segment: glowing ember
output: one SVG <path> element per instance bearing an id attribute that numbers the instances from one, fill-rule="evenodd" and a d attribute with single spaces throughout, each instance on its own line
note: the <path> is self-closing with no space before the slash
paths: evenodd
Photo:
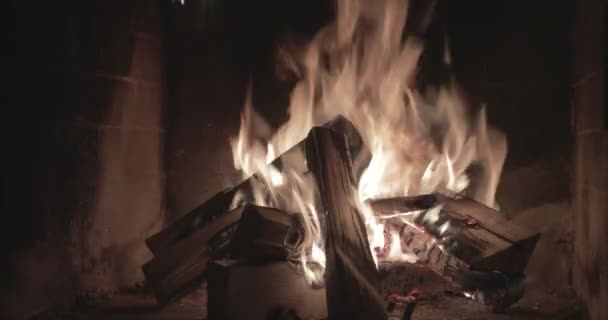
<path id="1" fill-rule="evenodd" d="M 303 150 L 290 150 L 290 155 L 283 160 L 281 170 L 269 164 L 276 156 L 282 154 L 304 139 L 312 125 L 321 125 L 339 115 L 351 121 L 361 135 L 373 157 L 359 179 L 354 199 L 368 227 L 368 237 L 373 252 L 391 242 L 387 259 L 416 263 L 415 256 L 402 247 L 397 233 L 385 238 L 384 219 L 376 216 L 364 201 L 371 198 L 414 195 L 438 192 L 452 195 L 465 191 L 471 182 L 465 171 L 475 162 L 483 168 L 482 177 L 474 182 L 476 200 L 495 207 L 494 195 L 506 153 L 506 141 L 502 134 L 488 127 L 483 110 L 473 118 L 454 84 L 421 92 L 414 87 L 418 61 L 423 48 L 420 40 L 412 37 L 402 39 L 409 3 L 404 0 L 337 0 L 337 19 L 318 33 L 303 52 L 298 53 L 299 59 L 287 57 L 285 61 L 301 77 L 293 90 L 289 107 L 290 119 L 275 133 L 252 108 L 249 95 L 242 115 L 240 133 L 231 142 L 235 165 L 247 177 L 256 175 L 258 183 L 253 184 L 254 204 L 276 207 L 286 211 L 302 213 L 306 237 L 299 256 L 308 279 L 315 282 L 322 278 L 323 268 L 309 268 L 310 263 L 323 267 L 325 263 L 320 223 L 315 201 L 318 192 L 313 178 L 307 173 Z M 417 213 L 404 213 L 393 216 L 410 225 Z M 438 220 L 439 206 L 426 213 L 424 219 Z M 447 222 L 438 229 L 443 234 L 450 228 Z"/>

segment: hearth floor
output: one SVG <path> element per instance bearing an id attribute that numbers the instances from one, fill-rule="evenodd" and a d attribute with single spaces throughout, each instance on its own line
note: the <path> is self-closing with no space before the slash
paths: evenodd
<path id="1" fill-rule="evenodd" d="M 531 293 L 503 314 L 494 314 L 485 307 L 460 297 L 445 295 L 427 298 L 419 302 L 413 316 L 413 320 L 566 320 L 577 320 L 582 319 L 573 298 L 569 295 L 559 294 L 547 294 Z M 206 310 L 206 291 L 202 289 L 162 309 L 155 307 L 154 300 L 150 297 L 133 294 L 121 294 L 98 300 L 93 304 L 82 305 L 72 310 L 39 317 L 35 320 L 179 320 L 205 320 Z"/>

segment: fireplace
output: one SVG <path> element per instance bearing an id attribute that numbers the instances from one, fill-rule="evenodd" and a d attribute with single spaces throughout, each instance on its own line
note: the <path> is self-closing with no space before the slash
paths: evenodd
<path id="1" fill-rule="evenodd" d="M 592 1 L 494 4 L 478 1 L 359 0 L 269 1 L 90 1 L 86 3 L 67 0 L 54 5 L 26 3 L 7 6 L 13 14 L 9 77 L 16 86 L 10 93 L 9 108 L 18 114 L 9 126 L 14 133 L 7 181 L 16 195 L 6 199 L 13 218 L 9 226 L 17 235 L 6 232 L 5 297 L 0 301 L 6 318 L 101 318 L 310 319 L 440 319 L 444 317 L 490 319 L 603 319 L 604 284 L 603 201 L 606 165 L 603 36 L 605 7 Z"/>

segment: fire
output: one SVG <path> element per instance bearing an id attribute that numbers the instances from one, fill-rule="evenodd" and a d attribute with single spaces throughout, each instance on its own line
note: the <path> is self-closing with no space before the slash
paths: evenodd
<path id="1" fill-rule="evenodd" d="M 239 135 L 231 140 L 235 167 L 243 172 L 244 177 L 255 175 L 257 182 L 253 186 L 255 204 L 275 207 L 302 215 L 306 234 L 302 251 L 298 253 L 307 277 L 314 282 L 321 280 L 324 265 L 323 242 L 316 201 L 318 191 L 313 179 L 307 171 L 303 151 L 292 147 L 305 138 L 312 125 L 321 125 L 339 115 L 346 117 L 357 129 L 371 153 L 371 159 L 360 177 L 356 192 L 357 205 L 368 227 L 368 236 L 372 251 L 385 246 L 387 240 L 392 243 L 388 258 L 415 263 L 415 255 L 404 253 L 397 233 L 385 238 L 384 220 L 374 215 L 364 200 L 380 197 L 415 195 L 436 192 L 453 195 L 466 192 L 471 182 L 466 170 L 475 163 L 484 168 L 481 178 L 475 181 L 474 199 L 491 206 L 496 206 L 494 196 L 506 154 L 506 140 L 503 135 L 489 127 L 483 110 L 473 117 L 454 82 L 441 87 L 421 91 L 414 86 L 418 60 L 423 50 L 423 43 L 415 37 L 403 38 L 408 8 L 407 0 L 338 0 L 336 20 L 321 30 L 298 57 L 283 57 L 300 77 L 292 93 L 289 108 L 290 119 L 274 133 L 267 124 L 253 109 L 249 94 L 242 116 Z M 270 161 L 289 150 L 289 156 L 284 157 L 280 171 Z M 404 214 L 398 217 L 409 223 L 415 214 Z M 450 225 L 443 225 L 440 231 L 445 232 Z M 310 268 L 311 263 L 322 268 Z M 433 211 L 425 217 L 432 219 Z"/>

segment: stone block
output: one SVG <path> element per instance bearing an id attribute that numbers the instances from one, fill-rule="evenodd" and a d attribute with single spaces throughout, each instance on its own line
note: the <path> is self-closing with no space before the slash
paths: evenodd
<path id="1" fill-rule="evenodd" d="M 160 179 L 162 175 L 162 158 L 163 132 L 156 130 L 149 130 L 125 127 L 123 128 L 110 128 L 100 131 L 101 157 L 101 161 L 102 169 L 106 171 L 104 174 L 110 174 L 114 176 L 119 176 L 125 179 L 137 179 L 151 177 Z"/>
<path id="2" fill-rule="evenodd" d="M 130 82 L 94 74 L 80 74 L 74 76 L 71 85 L 71 97 L 70 106 L 73 110 L 76 125 L 86 127 L 95 127 L 100 125 L 109 126 L 119 126 L 122 124 L 123 114 L 126 109 L 131 108 L 135 103 L 135 85 Z"/>
<path id="3" fill-rule="evenodd" d="M 208 319 L 270 319 L 269 315 L 277 308 L 293 309 L 300 318 L 307 319 L 325 319 L 327 315 L 326 298 L 325 289 L 311 288 L 303 276 L 295 272 L 287 263 L 283 262 L 259 265 L 251 265 L 230 261 L 221 260 L 213 264 L 209 272 L 208 285 Z M 238 303 L 239 307 L 235 307 Z"/>
<path id="4" fill-rule="evenodd" d="M 127 127 L 154 130 L 163 130 L 164 110 L 164 101 L 165 87 L 160 84 L 148 83 L 141 83 L 137 83 L 136 101 L 131 107 L 126 109 L 124 113 L 123 124 Z"/>
<path id="5" fill-rule="evenodd" d="M 608 236 L 606 232 L 608 225 L 608 216 L 606 212 L 608 208 L 608 201 L 606 197 L 608 190 L 608 133 L 596 131 L 577 135 L 575 160 L 576 170 L 574 208 L 574 249 L 573 264 L 574 286 L 586 304 L 591 319 L 604 319 L 607 315 L 603 303 L 608 297 L 608 286 L 606 286 L 606 267 L 608 263 L 608 250 L 605 244 L 608 243 Z"/>
<path id="6" fill-rule="evenodd" d="M 163 143 L 164 133 L 161 131 L 137 130 L 128 130 L 126 144 L 125 171 L 125 175 L 133 177 L 148 176 L 159 177 L 163 177 L 163 170 L 162 166 L 163 160 Z"/>
<path id="7" fill-rule="evenodd" d="M 97 196 L 97 202 L 91 217 L 91 232 L 86 240 L 92 253 L 103 254 L 104 248 L 116 247 L 128 249 L 130 247 L 139 249 L 145 246 L 143 240 L 150 234 L 158 230 L 163 220 L 162 214 L 163 196 L 162 192 L 163 188 L 162 180 L 158 177 L 150 176 L 133 177 L 121 176 L 112 172 L 102 171 Z M 146 261 L 142 260 L 137 269 Z"/>
<path id="8" fill-rule="evenodd" d="M 600 132 L 589 132 L 591 133 L 581 134 L 576 137 L 576 145 L 575 150 L 576 162 L 577 188 L 581 188 L 587 186 L 598 189 L 607 189 L 608 175 L 608 134 Z"/>
<path id="9" fill-rule="evenodd" d="M 582 132 L 593 130 L 604 130 L 606 127 L 605 119 L 606 115 L 606 108 L 605 76 L 599 67 L 589 72 L 586 78 L 579 83 L 575 85 L 573 96 L 575 111 L 575 131 Z"/>

